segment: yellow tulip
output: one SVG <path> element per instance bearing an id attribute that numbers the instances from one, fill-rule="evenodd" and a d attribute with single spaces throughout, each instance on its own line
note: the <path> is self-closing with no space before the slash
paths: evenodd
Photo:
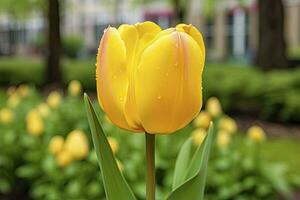
<path id="1" fill-rule="evenodd" d="M 48 148 L 50 153 L 54 155 L 55 155 L 62 151 L 63 150 L 64 142 L 64 138 L 61 136 L 55 136 L 53 137 L 52 137 L 49 143 L 49 144 Z"/>
<path id="2" fill-rule="evenodd" d="M 133 25 L 123 24 L 117 29 L 113 27 L 108 27 L 104 33 L 99 46 L 96 67 L 97 89 L 98 99 L 101 106 L 112 122 L 119 127 L 136 132 L 140 132 L 145 131 L 152 134 L 168 134 L 180 129 L 187 125 L 199 112 L 202 106 L 202 75 L 205 58 L 205 49 L 201 33 L 193 25 L 180 24 L 173 28 L 162 30 L 159 26 L 152 22 L 146 22 Z"/>
<path id="3" fill-rule="evenodd" d="M 27 132 L 32 135 L 34 136 L 38 136 L 42 134 L 44 131 L 44 123 L 42 118 L 38 112 L 39 111 L 33 110 L 29 112 L 26 117 L 26 124 Z"/>
<path id="4" fill-rule="evenodd" d="M 81 83 L 77 80 L 73 80 L 69 83 L 68 88 L 68 93 L 72 96 L 79 96 L 82 92 L 82 88 Z"/>
<path id="5" fill-rule="evenodd" d="M 23 84 L 19 86 L 17 90 L 18 94 L 22 97 L 23 97 L 27 96 L 30 90 L 30 87 L 27 85 Z"/>
<path id="6" fill-rule="evenodd" d="M 247 134 L 248 138 L 249 138 L 253 141 L 259 143 L 263 142 L 266 138 L 266 135 L 264 131 L 261 127 L 257 126 L 253 126 L 248 129 Z"/>
<path id="7" fill-rule="evenodd" d="M 111 137 L 107 137 L 109 143 L 113 153 L 115 154 L 118 150 L 119 148 L 119 144 L 117 140 L 115 138 Z"/>
<path id="8" fill-rule="evenodd" d="M 216 97 L 212 97 L 208 99 L 206 105 L 206 111 L 213 117 L 217 117 L 221 115 L 222 113 L 222 109 L 221 105 L 219 101 Z"/>
<path id="9" fill-rule="evenodd" d="M 201 111 L 199 115 L 195 118 L 194 122 L 194 126 L 199 127 L 197 128 L 202 128 L 207 129 L 209 126 L 212 119 L 210 115 L 208 115 L 210 114 L 204 111 Z"/>
<path id="10" fill-rule="evenodd" d="M 0 122 L 5 123 L 3 124 L 8 124 L 12 123 L 13 119 L 14 121 L 14 116 L 12 111 L 8 108 L 2 108 L 0 111 Z"/>
<path id="11" fill-rule="evenodd" d="M 54 91 L 50 93 L 47 98 L 47 103 L 51 108 L 55 108 L 58 107 L 59 103 L 60 105 L 61 99 L 62 98 L 60 93 L 56 91 Z"/>
<path id="12" fill-rule="evenodd" d="M 60 151 L 57 155 L 56 158 L 56 162 L 59 167 L 65 167 L 72 163 L 73 159 L 71 153 L 66 150 L 62 150 L 64 151 Z"/>
<path id="13" fill-rule="evenodd" d="M 233 119 L 229 117 L 225 117 L 221 118 L 221 119 L 219 123 L 219 129 L 227 131 L 227 132 L 232 134 L 235 133 L 236 133 L 237 129 L 237 125 L 234 119 Z"/>
<path id="14" fill-rule="evenodd" d="M 193 143 L 197 146 L 201 145 L 204 140 L 206 136 L 206 131 L 204 129 L 200 128 L 197 129 L 192 132 L 192 139 Z"/>
<path id="15" fill-rule="evenodd" d="M 37 108 L 37 109 L 41 116 L 46 117 L 49 115 L 49 108 L 47 104 L 44 103 L 40 104 Z"/>
<path id="16" fill-rule="evenodd" d="M 79 160 L 84 158 L 88 155 L 89 149 L 89 143 L 85 133 L 79 130 L 74 130 L 68 134 L 64 147 L 66 151 L 67 151 L 71 154 L 73 158 Z"/>
<path id="17" fill-rule="evenodd" d="M 20 103 L 20 98 L 18 94 L 19 93 L 14 93 L 10 95 L 8 99 L 7 104 L 9 107 L 13 108 L 17 107 Z"/>
<path id="18" fill-rule="evenodd" d="M 218 133 L 217 140 L 217 144 L 219 148 L 223 149 L 227 148 L 227 147 L 229 144 L 231 140 L 230 134 L 223 130 L 220 130 Z"/>
<path id="19" fill-rule="evenodd" d="M 16 90 L 17 90 L 16 86 L 10 86 L 7 90 L 6 92 L 8 96 L 12 96 L 11 95 L 15 94 Z"/>

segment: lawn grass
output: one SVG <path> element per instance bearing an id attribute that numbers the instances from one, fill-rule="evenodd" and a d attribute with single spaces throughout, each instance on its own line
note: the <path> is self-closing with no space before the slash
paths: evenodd
<path id="1" fill-rule="evenodd" d="M 281 162 L 286 163 L 289 169 L 290 174 L 292 175 L 299 176 L 300 178 L 300 139 L 291 138 L 285 137 L 272 137 L 274 138 L 269 138 L 264 145 L 262 149 L 262 155 L 267 161 L 274 162 Z"/>

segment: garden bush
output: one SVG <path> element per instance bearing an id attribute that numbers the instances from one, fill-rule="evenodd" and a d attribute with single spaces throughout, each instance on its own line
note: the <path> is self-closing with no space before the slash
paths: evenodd
<path id="1" fill-rule="evenodd" d="M 93 149 L 80 88 L 77 81 L 72 81 L 63 96 L 63 91 L 53 91 L 46 98 L 33 88 L 22 84 L 17 88 L 11 87 L 5 92 L 0 92 L 0 187 L 0 194 L 6 194 L 19 187 L 24 187 L 29 190 L 30 198 L 39 200 L 82 199 L 105 199 L 105 197 L 95 153 Z M 219 130 L 209 167 L 209 172 L 206 193 L 209 199 L 232 199 L 236 197 L 240 199 L 273 199 L 278 193 L 287 196 L 291 195 L 291 181 L 288 174 L 287 166 L 283 163 L 279 164 L 265 160 L 260 152 L 265 146 L 265 138 L 264 133 L 245 136 L 238 131 L 235 121 L 223 114 L 217 99 L 209 102 L 195 121 L 184 129 L 167 137 L 157 137 L 157 191 L 160 198 L 165 196 L 171 187 L 176 156 L 182 144 L 188 137 L 192 138 L 195 147 L 203 141 L 210 120 L 214 120 Z M 144 182 L 144 150 L 144 138 L 142 134 L 133 134 L 119 129 L 110 123 L 108 119 L 101 111 L 96 101 L 95 106 L 116 158 L 119 160 L 118 164 L 124 175 L 133 187 L 133 191 L 139 199 L 145 199 Z"/>
<path id="2" fill-rule="evenodd" d="M 203 87 L 204 89 L 204 101 L 211 96 L 217 96 L 221 101 L 226 111 L 232 113 L 237 111 L 241 112 L 257 114 L 259 118 L 276 120 L 279 121 L 300 122 L 300 68 L 277 71 L 263 72 L 253 67 L 245 66 L 238 66 L 211 64 L 207 64 L 204 73 Z M 17 59 L 13 60 L 6 58 L 0 58 L 0 83 L 5 84 L 18 84 L 26 82 L 42 86 L 45 82 L 44 71 L 44 66 L 40 60 L 32 59 Z M 62 65 L 63 80 L 65 85 L 70 81 L 75 79 L 80 81 L 85 89 L 95 91 L 95 61 L 91 60 L 76 60 L 64 59 Z"/>

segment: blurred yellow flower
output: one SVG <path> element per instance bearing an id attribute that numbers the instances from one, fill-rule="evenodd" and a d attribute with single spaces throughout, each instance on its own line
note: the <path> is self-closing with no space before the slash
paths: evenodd
<path id="1" fill-rule="evenodd" d="M 44 123 L 42 118 L 39 113 L 35 110 L 32 110 L 27 114 L 26 119 L 26 124 L 27 132 L 32 135 L 37 136 L 41 135 L 43 133 L 44 129 Z"/>
<path id="2" fill-rule="evenodd" d="M 40 103 L 42 104 L 38 105 L 37 109 L 41 116 L 46 117 L 48 116 L 50 111 L 49 110 L 49 106 L 45 103 Z"/>
<path id="3" fill-rule="evenodd" d="M 21 85 L 20 85 L 17 89 L 18 94 L 22 97 L 23 97 L 27 96 L 30 90 L 30 87 L 28 85 L 24 84 L 23 84 Z"/>
<path id="4" fill-rule="evenodd" d="M 212 97 L 207 100 L 206 106 L 205 108 L 208 113 L 213 117 L 217 117 L 221 115 L 222 113 L 222 109 L 221 105 L 219 101 L 216 97 Z"/>
<path id="5" fill-rule="evenodd" d="M 233 134 L 237 132 L 237 125 L 234 119 L 231 118 L 227 116 L 226 117 L 222 117 L 220 120 L 219 125 L 219 129 L 224 130 L 229 133 Z"/>
<path id="6" fill-rule="evenodd" d="M 227 147 L 229 144 L 231 140 L 231 137 L 229 133 L 223 130 L 220 130 L 218 133 L 217 140 L 217 144 L 219 148 L 223 149 L 227 148 Z"/>
<path id="7" fill-rule="evenodd" d="M 206 130 L 201 128 L 199 128 L 195 130 L 192 133 L 192 140 L 195 146 L 197 146 L 201 145 L 204 140 L 206 136 Z"/>
<path id="8" fill-rule="evenodd" d="M 264 131 L 261 127 L 257 126 L 253 126 L 248 129 L 247 134 L 248 138 L 254 141 L 255 142 L 260 143 L 264 141 L 265 141 L 266 137 L 266 135 Z"/>
<path id="9" fill-rule="evenodd" d="M 71 153 L 66 150 L 62 150 L 64 151 L 60 151 L 57 155 L 56 158 L 56 162 L 59 167 L 65 167 L 72 163 L 73 159 Z"/>
<path id="10" fill-rule="evenodd" d="M 13 111 L 12 113 L 11 109 L 7 108 L 2 108 L 0 111 L 0 121 L 5 124 L 9 124 L 13 122 L 14 118 Z"/>
<path id="11" fill-rule="evenodd" d="M 85 133 L 79 130 L 74 130 L 68 134 L 64 147 L 66 151 L 70 152 L 73 158 L 79 160 L 84 158 L 88 155 L 89 149 L 89 143 Z"/>
<path id="12" fill-rule="evenodd" d="M 50 93 L 47 98 L 47 103 L 51 108 L 55 108 L 59 106 L 58 105 L 60 104 L 62 98 L 60 93 L 56 91 L 54 91 Z"/>
<path id="13" fill-rule="evenodd" d="M 14 93 L 10 96 L 9 97 L 7 101 L 7 105 L 12 108 L 13 108 L 17 107 L 20 103 L 20 98 L 18 94 L 16 93 Z"/>
<path id="14" fill-rule="evenodd" d="M 208 115 L 210 114 L 204 111 L 201 111 L 197 117 L 195 118 L 193 122 L 194 126 L 199 127 L 197 128 L 202 128 L 207 129 L 209 127 L 211 120 L 212 120 L 210 115 Z"/>
<path id="15" fill-rule="evenodd" d="M 119 148 L 119 144 L 117 140 L 115 138 L 111 137 L 107 137 L 109 143 L 113 153 L 115 154 L 115 152 L 116 154 Z"/>
<path id="16" fill-rule="evenodd" d="M 16 91 L 16 86 L 10 86 L 7 90 L 6 92 L 8 96 L 9 96 L 13 95 Z"/>
<path id="17" fill-rule="evenodd" d="M 184 127 L 193 120 L 200 110 L 202 106 L 202 76 L 205 59 L 205 47 L 201 33 L 194 26 L 185 24 L 178 24 L 176 27 L 163 30 L 155 23 L 147 21 L 148 22 L 139 23 L 132 25 L 124 24 L 117 28 L 109 27 L 105 30 L 99 45 L 96 68 L 97 92 L 99 103 L 112 122 L 121 128 L 137 132 L 147 132 L 153 134 L 167 134 L 172 133 Z"/>
<path id="18" fill-rule="evenodd" d="M 77 80 L 73 80 L 69 83 L 68 87 L 68 91 L 69 95 L 74 96 L 80 96 L 82 92 L 82 87 L 81 83 Z"/>
<path id="19" fill-rule="evenodd" d="M 50 153 L 54 155 L 55 155 L 62 151 L 64 146 L 64 138 L 61 136 L 57 136 L 59 135 L 52 137 L 49 143 L 49 144 L 48 148 Z"/>

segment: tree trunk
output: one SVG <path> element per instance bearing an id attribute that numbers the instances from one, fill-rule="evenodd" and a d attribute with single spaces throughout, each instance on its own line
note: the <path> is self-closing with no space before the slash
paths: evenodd
<path id="1" fill-rule="evenodd" d="M 283 4 L 281 0 L 258 0 L 259 12 L 259 43 L 257 59 L 257 64 L 261 69 L 267 70 L 277 68 L 284 68 L 288 67 L 288 62 L 286 56 L 286 46 L 284 36 L 284 11 Z"/>
<path id="2" fill-rule="evenodd" d="M 60 24 L 60 15 L 59 0 L 48 0 L 48 49 L 47 68 L 46 72 L 47 82 L 49 83 L 60 84 L 61 82 L 60 60 L 62 49 L 61 45 Z"/>

